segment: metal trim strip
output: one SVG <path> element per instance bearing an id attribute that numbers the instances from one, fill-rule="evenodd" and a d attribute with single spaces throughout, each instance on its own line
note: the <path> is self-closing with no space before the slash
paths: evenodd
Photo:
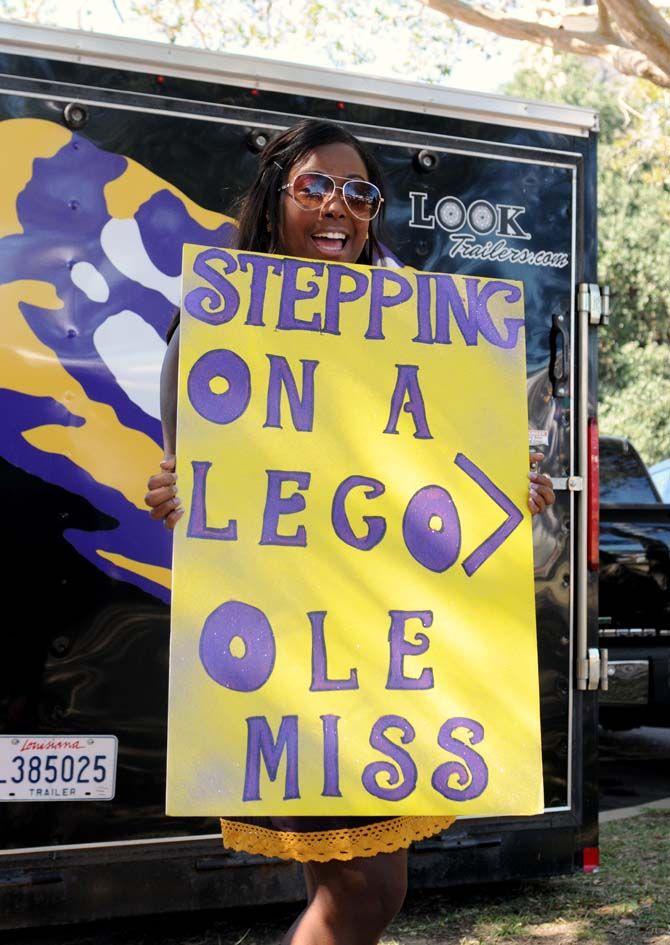
<path id="1" fill-rule="evenodd" d="M 224 116 L 197 114 L 166 109 L 146 108 L 138 106 L 87 99 L 80 97 L 76 99 L 79 104 L 119 110 L 136 111 L 142 113 L 150 111 L 155 114 L 178 118 L 187 118 L 192 120 L 209 121 L 225 124 L 248 125 L 247 121 Z M 574 169 L 574 162 L 547 161 L 507 154 L 500 154 L 450 146 L 431 145 L 432 150 L 448 153 L 482 157 L 497 160 Z M 29 98 L 48 99 L 52 101 L 72 101 L 71 97 L 6 88 L 0 88 L 0 95 L 15 95 Z M 382 144 L 398 147 L 407 147 L 407 141 L 389 139 L 381 137 L 374 137 L 358 134 L 359 139 L 364 142 Z M 479 143 L 503 149 L 511 147 L 503 143 L 483 140 Z M 282 131 L 286 126 L 263 122 L 261 126 Z M 575 152 L 575 158 L 580 158 L 579 154 Z M 355 123 L 349 123 L 353 127 L 357 127 Z M 563 154 L 572 152 L 556 152 Z"/>
<path id="2" fill-rule="evenodd" d="M 196 117 L 190 110 L 198 106 L 209 111 L 200 113 L 201 118 L 208 115 L 214 120 L 223 120 L 233 123 L 241 123 L 268 128 L 282 129 L 288 126 L 288 121 L 277 123 L 278 119 L 293 119 L 308 117 L 298 113 L 286 113 L 263 109 L 218 103 L 214 104 L 198 99 L 190 99 L 133 91 L 121 91 L 103 86 L 80 85 L 35 77 L 25 78 L 6 73 L 0 73 L 0 80 L 6 80 L 10 83 L 22 82 L 34 86 L 49 86 L 50 90 L 43 93 L 45 98 L 83 102 L 79 97 L 82 90 L 95 94 L 102 93 L 117 96 L 128 96 L 147 103 L 147 110 L 161 111 L 153 107 L 156 102 L 183 105 L 189 115 Z M 557 155 L 579 159 L 583 157 L 581 152 L 514 143 L 498 142 L 480 138 L 470 137 L 464 139 L 458 136 L 401 127 L 391 129 L 396 137 L 411 136 L 421 138 L 423 145 L 432 148 L 441 148 L 440 142 L 456 142 L 466 140 L 474 145 L 483 144 L 519 151 Z M 338 124 L 358 129 L 367 128 L 372 133 L 376 127 L 338 118 Z M 40 96 L 34 89 L 0 89 L 15 94 Z M 169 109 L 169 113 L 182 114 L 175 109 Z M 54 85 L 60 88 L 62 95 L 58 95 Z M 109 104 L 105 102 L 95 102 L 101 105 Z"/>
<path id="3" fill-rule="evenodd" d="M 181 843 L 217 840 L 222 843 L 221 834 L 194 835 L 181 837 L 154 838 L 131 840 L 57 845 L 0 850 L 0 857 L 45 853 L 57 853 L 61 852 L 91 849 L 102 849 L 116 847 L 145 846 L 172 843 L 177 844 Z M 541 817 L 546 814 L 569 813 L 573 810 L 565 805 L 561 807 L 547 808 L 537 817 Z M 491 818 L 487 813 L 462 819 L 473 820 Z"/>
<path id="4" fill-rule="evenodd" d="M 423 83 L 392 80 L 382 77 L 311 66 L 307 67 L 285 61 L 215 52 L 148 41 L 5 21 L 0 46 L 2 52 L 52 58 L 96 66 L 162 74 L 331 100 L 345 100 L 372 106 L 550 131 L 572 135 L 585 136 L 598 129 L 598 117 L 595 111 L 579 107 L 529 101 L 493 94 L 478 93 Z"/>

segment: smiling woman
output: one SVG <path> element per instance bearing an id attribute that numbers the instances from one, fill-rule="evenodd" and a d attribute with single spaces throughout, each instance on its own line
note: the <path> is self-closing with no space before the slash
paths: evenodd
<path id="1" fill-rule="evenodd" d="M 368 236 L 369 223 L 378 213 L 382 200 L 378 187 L 367 179 L 368 171 L 362 159 L 348 144 L 337 142 L 321 147 L 293 166 L 290 180 L 280 188 L 292 198 L 284 204 L 281 234 L 284 252 L 294 256 L 352 262 L 358 261 Z M 350 167 L 346 176 L 334 172 L 344 167 Z M 345 181 L 338 186 L 336 180 Z"/>
<path id="2" fill-rule="evenodd" d="M 254 251 L 366 264 L 378 264 L 384 257 L 379 235 L 383 224 L 382 177 L 377 162 L 354 137 L 340 127 L 327 122 L 307 120 L 297 124 L 271 141 L 261 154 L 257 177 L 240 203 L 238 247 Z"/>
<path id="3" fill-rule="evenodd" d="M 325 122 L 305 119 L 273 139 L 260 155 L 257 177 L 240 204 L 237 248 L 251 252 L 300 257 L 314 262 L 278 261 L 286 269 L 323 269 L 323 261 L 343 263 L 380 266 L 385 257 L 378 235 L 383 214 L 382 177 L 374 159 L 344 128 Z M 285 936 L 284 945 L 374 945 L 404 900 L 407 878 L 407 849 L 413 841 L 440 833 L 455 821 L 452 816 L 298 817 L 225 818 L 221 820 L 224 843 L 233 849 L 303 862 L 308 896 L 307 907 Z M 162 473 L 150 479 L 147 500 L 154 518 L 173 528 L 183 515 L 176 492 L 175 470 L 178 330 L 176 325 L 166 352 L 161 378 L 161 408 L 166 456 Z M 233 294 L 219 296 L 219 310 L 211 309 L 211 288 L 200 287 L 186 297 L 189 313 L 207 300 L 200 313 L 206 322 L 229 321 L 236 313 Z M 380 281 L 378 304 L 394 304 L 399 295 L 384 296 L 384 280 L 408 281 L 382 268 L 375 270 Z M 223 250 L 207 249 L 200 254 L 205 279 L 210 258 L 229 266 L 232 257 Z M 434 555 L 421 561 L 426 567 L 442 571 L 452 563 L 453 549 L 448 546 L 437 563 Z M 268 260 L 253 271 L 249 296 L 253 298 L 255 278 L 267 280 L 269 267 L 277 264 Z M 380 313 L 365 338 L 382 338 Z M 389 762 L 388 775 L 392 785 L 401 779 L 398 770 Z M 267 758 L 273 767 L 277 745 L 266 742 Z M 380 744 L 387 755 L 397 760 L 397 745 Z M 235 409 L 244 411 L 247 397 L 246 386 Z M 226 357 L 239 367 L 240 355 L 228 350 Z M 312 326 L 300 321 L 299 327 L 321 330 L 314 315 Z M 227 293 L 226 281 L 218 272 L 217 287 Z M 253 304 L 247 314 L 247 325 L 254 322 Z M 415 542 L 408 551 L 416 557 Z"/>
<path id="4" fill-rule="evenodd" d="M 271 141 L 260 156 L 257 177 L 239 206 L 238 249 L 343 263 L 380 264 L 384 256 L 378 236 L 383 210 L 381 174 L 375 161 L 347 131 L 328 122 L 304 120 Z M 333 945 L 346 942 L 373 945 L 401 906 L 405 894 L 407 849 L 412 841 L 438 833 L 452 825 L 454 817 L 306 817 L 221 819 L 224 843 L 238 850 L 301 861 L 304 867 L 309 903 L 283 940 L 294 945 Z M 153 516 L 172 529 L 183 515 L 176 492 L 175 462 L 178 319 L 172 329 L 161 378 L 161 406 L 166 457 L 161 474 L 150 479 L 147 500 Z"/>

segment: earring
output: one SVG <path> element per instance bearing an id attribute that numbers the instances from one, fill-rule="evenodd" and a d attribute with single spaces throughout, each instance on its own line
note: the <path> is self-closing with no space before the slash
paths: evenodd
<path id="1" fill-rule="evenodd" d="M 271 232 L 272 230 L 271 223 L 270 225 L 269 219 L 266 224 L 266 228 L 267 232 Z"/>

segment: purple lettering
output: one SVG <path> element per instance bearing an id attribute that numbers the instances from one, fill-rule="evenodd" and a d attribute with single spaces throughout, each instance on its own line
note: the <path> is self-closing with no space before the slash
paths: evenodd
<path id="1" fill-rule="evenodd" d="M 297 472 L 274 470 L 266 470 L 268 479 L 266 501 L 263 517 L 262 532 L 260 545 L 300 546 L 304 548 L 307 544 L 305 527 L 301 524 L 293 535 L 280 535 L 277 530 L 280 516 L 294 514 L 304 510 L 306 506 L 305 498 L 297 493 L 287 497 L 281 497 L 281 490 L 283 482 L 295 482 L 299 490 L 304 491 L 309 488 L 311 476 L 308 472 Z"/>
<path id="2" fill-rule="evenodd" d="M 478 323 L 476 313 L 472 308 L 468 295 L 468 306 L 467 310 L 453 277 L 448 275 L 440 275 L 435 277 L 436 292 L 436 319 L 435 342 L 441 344 L 451 344 L 449 322 L 452 315 L 467 346 L 477 346 Z"/>
<path id="3" fill-rule="evenodd" d="M 282 273 L 282 260 L 255 254 L 239 253 L 237 257 L 241 273 L 252 269 L 252 275 L 250 287 L 250 300 L 245 325 L 264 327 L 263 312 L 268 275 L 271 271 L 278 275 Z"/>
<path id="4" fill-rule="evenodd" d="M 418 378 L 418 366 L 397 364 L 397 378 L 393 393 L 389 416 L 384 433 L 397 435 L 397 424 L 401 407 L 404 412 L 412 414 L 415 425 L 414 438 L 432 439 L 426 416 L 424 401 Z M 402 404 L 407 394 L 407 402 Z"/>
<path id="5" fill-rule="evenodd" d="M 374 268 L 371 274 L 371 296 L 368 329 L 364 338 L 371 340 L 383 340 L 383 309 L 396 306 L 410 299 L 412 295 L 412 288 L 410 282 L 398 273 L 388 269 Z M 394 294 L 388 295 L 385 291 L 385 286 L 387 282 L 397 287 L 398 291 Z"/>
<path id="6" fill-rule="evenodd" d="M 312 675 L 310 691 L 335 691 L 353 689 L 358 689 L 357 669 L 351 668 L 347 679 L 328 679 L 327 660 L 324 625 L 326 614 L 323 610 L 307 613 L 311 625 L 312 643 Z"/>
<path id="7" fill-rule="evenodd" d="M 228 424 L 239 418 L 245 411 L 251 397 L 251 381 L 249 368 L 241 357 L 230 350 L 216 349 L 207 352 L 198 359 L 191 369 L 187 381 L 188 396 L 192 406 L 204 419 L 217 424 Z M 212 382 L 222 380 L 228 387 L 220 392 L 215 392 L 212 388 Z"/>
<path id="8" fill-rule="evenodd" d="M 271 782 L 276 780 L 282 755 L 286 750 L 286 768 L 284 800 L 300 798 L 298 782 L 298 716 L 282 716 L 276 741 L 273 737 L 272 730 L 265 716 L 247 717 L 247 750 L 243 801 L 261 800 L 260 789 L 260 764 L 262 758 Z"/>
<path id="9" fill-rule="evenodd" d="M 274 668 L 276 649 L 272 628 L 265 614 L 259 609 L 243 602 L 230 600 L 216 608 L 206 619 L 200 637 L 199 656 L 206 673 L 216 682 L 225 688 L 240 692 L 250 692 L 261 688 L 269 678 Z M 242 649 L 241 655 L 234 655 L 232 651 L 233 640 Z"/>
<path id="10" fill-rule="evenodd" d="M 477 325 L 483 336 L 494 346 L 506 349 L 514 348 L 517 343 L 519 333 L 524 324 L 524 317 L 502 319 L 507 330 L 507 336 L 503 337 L 493 322 L 488 306 L 491 297 L 502 292 L 506 303 L 516 303 L 521 297 L 521 290 L 518 286 L 498 280 L 492 280 L 485 283 L 479 288 L 481 280 L 476 278 L 466 278 L 466 287 L 469 309 L 475 312 Z"/>
<path id="11" fill-rule="evenodd" d="M 239 305 L 239 295 L 235 287 L 217 270 L 210 265 L 210 260 L 217 259 L 224 263 L 224 272 L 231 273 L 237 269 L 237 262 L 233 255 L 222 249 L 212 248 L 201 252 L 196 258 L 193 265 L 194 272 L 206 280 L 212 288 L 197 287 L 189 292 L 183 301 L 187 312 L 194 317 L 208 324 L 217 325 L 229 322 L 236 315 Z"/>
<path id="12" fill-rule="evenodd" d="M 187 537 L 218 540 L 237 540 L 237 520 L 230 520 L 225 527 L 212 527 L 207 525 L 206 500 L 206 479 L 212 462 L 192 461 L 193 477 L 193 485 L 191 507 L 187 532 Z"/>
<path id="13" fill-rule="evenodd" d="M 435 572 L 443 572 L 453 565 L 459 555 L 461 544 L 461 533 L 458 512 L 449 492 L 438 485 L 429 485 L 419 490 L 409 501 L 403 518 L 402 529 L 405 544 L 412 557 L 425 568 Z"/>
<path id="14" fill-rule="evenodd" d="M 386 531 L 386 521 L 380 516 L 363 516 L 363 521 L 367 527 L 367 533 L 359 538 L 352 529 L 347 515 L 345 506 L 346 498 L 353 489 L 360 486 L 369 486 L 364 492 L 366 499 L 373 499 L 385 493 L 385 486 L 377 480 L 369 477 L 354 475 L 346 478 L 338 487 L 333 498 L 331 514 L 331 521 L 335 532 L 340 539 L 347 544 L 359 550 L 368 551 L 380 543 Z"/>
<path id="15" fill-rule="evenodd" d="M 432 276 L 424 273 L 417 273 L 416 277 L 417 293 L 417 311 L 418 333 L 413 341 L 422 343 L 431 344 L 434 342 L 431 318 L 431 304 L 432 300 L 431 289 L 431 282 Z"/>
<path id="16" fill-rule="evenodd" d="M 363 297 L 367 290 L 369 282 L 368 277 L 364 272 L 333 263 L 327 267 L 327 284 L 325 310 L 325 321 L 324 332 L 340 335 L 340 307 L 342 303 L 354 301 Z M 351 290 L 342 289 L 342 283 L 347 277 L 355 284 Z"/>
<path id="17" fill-rule="evenodd" d="M 323 731 L 323 747 L 324 783 L 322 796 L 337 797 L 342 796 L 339 786 L 339 747 L 338 724 L 340 717 L 336 715 L 321 715 Z"/>
<path id="18" fill-rule="evenodd" d="M 315 299 L 319 294 L 320 288 L 318 283 L 314 281 L 308 281 L 306 289 L 298 289 L 297 284 L 298 273 L 307 270 L 318 276 L 323 276 L 324 263 L 316 262 L 308 262 L 287 257 L 283 262 L 283 270 L 284 276 L 282 284 L 278 322 L 277 329 L 288 330 L 298 330 L 321 331 L 321 312 L 315 312 L 309 320 L 305 321 L 298 319 L 295 312 L 296 302 L 303 300 Z"/>
<path id="19" fill-rule="evenodd" d="M 400 741 L 406 745 L 415 739 L 415 731 L 411 724 L 403 717 L 392 714 L 383 716 L 374 723 L 370 736 L 370 745 L 390 757 L 396 763 L 384 762 L 374 762 L 367 765 L 362 773 L 362 784 L 370 795 L 386 800 L 397 801 L 406 798 L 415 790 L 417 778 L 417 768 L 409 753 L 386 736 L 387 729 L 397 729 L 401 731 Z M 381 774 L 388 783 L 389 787 L 380 786 L 378 779 Z"/>
<path id="20" fill-rule="evenodd" d="M 430 667 L 423 668 L 418 678 L 405 676 L 404 671 L 404 660 L 406 656 L 417 656 L 426 652 L 430 644 L 428 636 L 421 632 L 417 632 L 413 642 L 406 639 L 404 635 L 406 622 L 411 619 L 419 619 L 424 628 L 432 627 L 433 619 L 432 611 L 390 611 L 391 623 L 388 637 L 390 649 L 389 670 L 386 686 L 387 689 L 405 690 L 420 690 L 433 688 L 434 684 L 433 671 Z"/>
<path id="21" fill-rule="evenodd" d="M 282 429 L 281 420 L 281 393 L 283 385 L 286 392 L 294 427 L 297 431 L 311 432 L 313 427 L 314 403 L 314 373 L 319 362 L 314 360 L 301 360 L 302 370 L 302 397 L 298 392 L 297 385 L 288 363 L 284 357 L 267 354 L 270 366 L 265 427 L 272 427 Z"/>
<path id="22" fill-rule="evenodd" d="M 439 794 L 448 799 L 458 801 L 470 800 L 480 796 L 488 785 L 488 768 L 482 757 L 460 739 L 454 737 L 455 730 L 460 727 L 467 728 L 470 744 L 477 744 L 482 741 L 484 734 L 483 726 L 477 721 L 467 718 L 455 717 L 446 721 L 440 729 L 437 740 L 440 747 L 463 759 L 464 764 L 459 761 L 449 761 L 442 764 L 435 769 L 431 779 L 432 786 Z M 449 780 L 454 775 L 457 787 L 451 786 Z"/>
<path id="23" fill-rule="evenodd" d="M 480 488 L 507 514 L 506 520 L 461 563 L 468 577 L 472 576 L 512 533 L 523 519 L 523 514 L 507 495 L 500 490 L 485 474 L 485 473 L 463 454 L 459 453 L 455 458 L 454 463 L 481 487 Z"/>
<path id="24" fill-rule="evenodd" d="M 453 317 L 467 346 L 477 345 L 478 327 L 476 312 L 466 307 L 452 276 L 439 274 L 424 274 L 417 274 L 418 303 L 417 307 L 418 333 L 414 341 L 429 344 L 451 344 L 450 321 Z M 431 285 L 435 288 L 435 325 L 433 333 L 432 318 L 432 300 Z"/>

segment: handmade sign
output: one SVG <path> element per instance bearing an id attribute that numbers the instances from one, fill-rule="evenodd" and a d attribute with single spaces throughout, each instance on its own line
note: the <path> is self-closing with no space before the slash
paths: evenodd
<path id="1" fill-rule="evenodd" d="M 526 512 L 528 449 L 522 285 L 514 282 L 278 257 L 187 245 L 184 252 L 177 449 L 180 492 L 186 511 L 175 532 L 170 687 L 167 810 L 172 815 L 536 815 L 543 803 L 530 513 Z"/>

